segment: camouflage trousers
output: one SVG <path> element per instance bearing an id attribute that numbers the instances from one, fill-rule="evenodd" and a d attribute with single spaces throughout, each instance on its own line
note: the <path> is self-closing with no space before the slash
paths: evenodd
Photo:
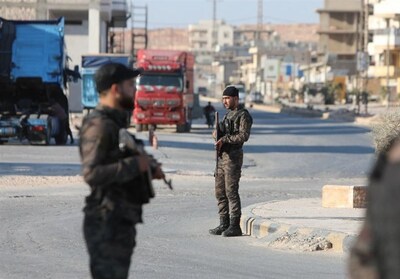
<path id="1" fill-rule="evenodd" d="M 241 217 L 241 203 L 239 193 L 239 183 L 241 175 L 241 170 L 243 162 L 243 149 L 238 149 L 228 153 L 224 152 L 222 154 L 222 158 L 219 159 L 218 166 L 215 175 L 215 193 L 218 205 L 219 211 L 219 216 L 227 216 L 229 213 L 231 217 Z"/>
<path id="2" fill-rule="evenodd" d="M 93 279 L 127 279 L 132 255 L 135 245 L 136 231 L 135 226 L 141 219 L 141 207 L 136 213 L 131 210 L 128 219 L 126 214 L 122 214 L 116 210 L 112 211 L 102 208 L 86 208 L 83 226 L 84 236 L 90 258 L 90 270 Z"/>

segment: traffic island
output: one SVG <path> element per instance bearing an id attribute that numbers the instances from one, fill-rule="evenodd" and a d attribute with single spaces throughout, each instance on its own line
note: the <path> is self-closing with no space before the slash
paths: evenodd
<path id="1" fill-rule="evenodd" d="M 359 208 L 325 208 L 321 207 L 322 202 L 321 198 L 311 198 L 309 199 L 295 199 L 284 201 L 274 201 L 257 204 L 247 207 L 243 211 L 241 222 L 242 231 L 245 234 L 259 239 L 262 244 L 272 248 L 285 249 L 300 251 L 313 251 L 330 250 L 338 252 L 347 252 L 351 247 L 364 221 L 365 209 Z"/>

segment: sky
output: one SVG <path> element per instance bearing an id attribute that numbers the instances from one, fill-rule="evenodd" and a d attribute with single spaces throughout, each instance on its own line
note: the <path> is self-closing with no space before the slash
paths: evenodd
<path id="1" fill-rule="evenodd" d="M 148 17 L 150 29 L 166 27 L 186 27 L 190 24 L 196 23 L 202 19 L 212 19 L 213 13 L 213 0 L 132 0 L 135 6 L 143 6 L 147 4 L 149 15 Z M 263 19 L 264 23 L 318 23 L 319 19 L 316 10 L 323 7 L 323 0 L 264 0 Z M 256 25 L 257 19 L 257 0 L 217 0 L 217 18 L 225 20 L 228 24 L 237 25 L 248 23 Z"/>

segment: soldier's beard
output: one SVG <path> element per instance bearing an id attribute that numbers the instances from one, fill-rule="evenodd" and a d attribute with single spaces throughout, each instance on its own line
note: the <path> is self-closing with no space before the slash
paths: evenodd
<path id="1" fill-rule="evenodd" d="M 134 108 L 134 101 L 132 97 L 121 96 L 120 94 L 120 99 L 119 97 L 118 102 L 121 108 L 123 108 L 125 110 L 132 111 Z"/>

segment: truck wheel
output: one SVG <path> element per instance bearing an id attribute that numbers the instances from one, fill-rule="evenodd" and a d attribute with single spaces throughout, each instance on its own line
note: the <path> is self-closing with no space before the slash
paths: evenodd
<path id="1" fill-rule="evenodd" d="M 50 117 L 47 122 L 47 126 L 45 141 L 45 145 L 49 145 L 51 141 L 52 129 Z"/>
<path id="2" fill-rule="evenodd" d="M 188 121 L 185 125 L 185 132 L 189 133 L 191 130 L 191 123 L 189 122 Z"/>
<path id="3" fill-rule="evenodd" d="M 136 131 L 138 132 L 142 132 L 143 130 L 143 124 L 136 124 Z"/>
<path id="4" fill-rule="evenodd" d="M 68 137 L 67 130 L 66 122 L 64 121 L 60 121 L 60 132 L 55 137 L 55 141 L 57 145 L 65 145 L 67 142 Z M 68 122 L 68 119 L 67 120 Z"/>
<path id="5" fill-rule="evenodd" d="M 156 124 L 153 124 L 149 125 L 149 130 L 151 130 L 156 131 L 157 127 L 157 125 Z"/>
<path id="6" fill-rule="evenodd" d="M 191 123 L 189 122 L 186 123 L 181 125 L 177 125 L 176 132 L 179 133 L 189 133 L 191 130 Z"/>
<path id="7" fill-rule="evenodd" d="M 186 124 L 179 125 L 179 123 L 176 128 L 176 132 L 178 133 L 182 133 L 186 132 Z"/>

